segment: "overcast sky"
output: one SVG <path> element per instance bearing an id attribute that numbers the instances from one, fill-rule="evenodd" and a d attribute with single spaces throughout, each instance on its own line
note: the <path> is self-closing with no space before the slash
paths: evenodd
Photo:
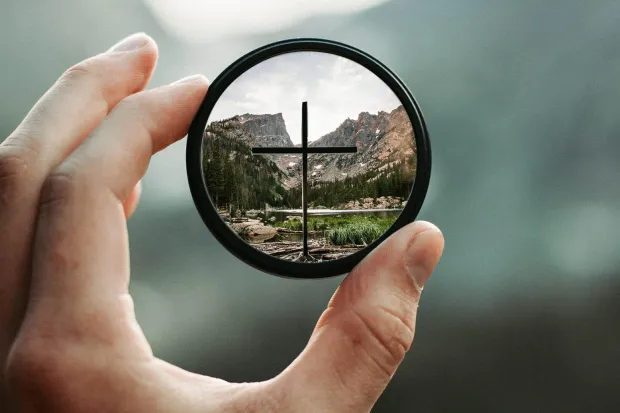
<path id="1" fill-rule="evenodd" d="M 353 13 L 368 9 L 384 3 L 390 0 L 305 0 L 225 0 L 144 0 L 147 6 L 151 8 L 155 16 L 168 31 L 183 41 L 194 42 L 216 42 L 227 38 L 274 32 L 294 27 L 309 18 L 322 16 Z"/>
<path id="2" fill-rule="evenodd" d="M 400 101 L 387 85 L 364 67 L 354 62 L 331 54 L 316 52 L 292 52 L 275 57 L 257 65 L 247 71 L 230 85 L 216 104 L 210 117 L 209 122 L 247 113 L 256 114 L 269 114 L 282 113 L 291 139 L 296 144 L 301 143 L 301 108 L 303 100 L 308 102 L 309 141 L 313 141 L 334 130 L 347 118 L 357 119 L 360 112 L 376 113 L 381 110 L 389 112 L 400 105 Z"/>

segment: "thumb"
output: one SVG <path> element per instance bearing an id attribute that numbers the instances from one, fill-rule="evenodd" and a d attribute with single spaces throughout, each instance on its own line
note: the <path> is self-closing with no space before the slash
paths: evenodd
<path id="1" fill-rule="evenodd" d="M 418 303 L 423 286 L 436 266 L 443 251 L 444 239 L 438 228 L 427 222 L 420 221 L 409 225 L 398 231 L 372 252 L 355 268 L 338 289 L 320 319 L 307 347 L 292 365 L 274 380 L 282 392 L 281 397 L 290 398 L 287 405 L 296 405 L 303 411 L 306 405 L 313 411 L 330 412 L 358 412 L 370 411 L 390 380 L 412 344 Z"/>

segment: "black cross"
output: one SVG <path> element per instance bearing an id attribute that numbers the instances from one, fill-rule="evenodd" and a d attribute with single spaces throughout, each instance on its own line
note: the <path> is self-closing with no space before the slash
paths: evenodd
<path id="1" fill-rule="evenodd" d="M 308 125 L 307 102 L 302 102 L 302 147 L 278 147 L 272 148 L 258 147 L 252 148 L 252 154 L 302 154 L 302 205 L 303 239 L 303 256 L 309 257 L 308 250 L 307 211 L 307 184 L 308 154 L 329 153 L 335 154 L 338 153 L 357 153 L 357 147 L 308 147 Z"/>

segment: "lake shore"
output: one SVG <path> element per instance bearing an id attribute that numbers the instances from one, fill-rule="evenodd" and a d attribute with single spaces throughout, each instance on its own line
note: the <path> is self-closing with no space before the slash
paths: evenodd
<path id="1" fill-rule="evenodd" d="M 402 209 L 366 210 L 314 210 L 315 215 L 309 214 L 308 225 L 309 252 L 313 261 L 323 261 L 337 259 L 363 249 L 382 235 L 394 222 Z M 270 255 L 287 260 L 294 260 L 305 259 L 298 257 L 303 249 L 303 225 L 301 219 L 301 210 L 290 210 L 267 211 L 267 216 L 249 218 L 245 217 L 232 218 L 228 217 L 222 217 L 238 235 L 255 248 Z M 274 216 L 269 217 L 268 213 L 278 212 L 279 220 Z"/>
<path id="2" fill-rule="evenodd" d="M 311 203 L 308 207 L 308 215 L 330 215 L 371 211 L 380 212 L 387 212 L 404 209 L 407 203 L 403 198 L 387 196 L 389 197 L 369 198 L 363 198 L 351 201 L 331 207 L 327 207 L 322 205 L 315 205 Z M 235 211 L 235 216 L 245 216 L 251 218 L 282 212 L 292 215 L 302 215 L 302 209 L 290 208 L 275 208 L 268 205 L 263 209 L 251 209 L 243 212 L 239 211 Z M 219 212 L 222 217 L 229 217 L 229 211 L 220 210 Z"/>

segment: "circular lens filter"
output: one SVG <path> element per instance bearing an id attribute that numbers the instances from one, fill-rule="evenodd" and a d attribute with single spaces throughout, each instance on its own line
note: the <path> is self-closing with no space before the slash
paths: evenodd
<path id="1" fill-rule="evenodd" d="M 187 170 L 192 196 L 203 221 L 217 239 L 234 255 L 255 268 L 274 275 L 297 278 L 322 278 L 349 273 L 358 262 L 391 234 L 415 219 L 424 201 L 430 178 L 431 156 L 427 130 L 419 107 L 404 83 L 384 65 L 366 53 L 342 43 L 315 39 L 294 39 L 271 44 L 250 52 L 232 64 L 212 83 L 190 129 L 187 146 Z"/>

